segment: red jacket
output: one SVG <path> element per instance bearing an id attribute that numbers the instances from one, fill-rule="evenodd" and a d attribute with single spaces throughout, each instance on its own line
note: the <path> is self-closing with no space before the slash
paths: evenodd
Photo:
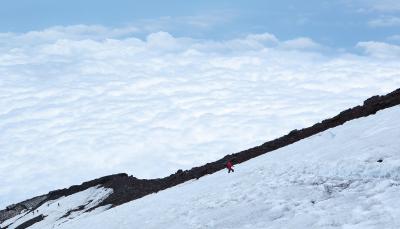
<path id="1" fill-rule="evenodd" d="M 233 166 L 231 162 L 229 160 L 226 164 L 226 167 L 229 169 L 231 169 Z"/>

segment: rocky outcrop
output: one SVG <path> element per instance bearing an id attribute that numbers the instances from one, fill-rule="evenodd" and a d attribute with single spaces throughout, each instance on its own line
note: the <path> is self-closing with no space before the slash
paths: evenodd
<path id="1" fill-rule="evenodd" d="M 46 216 L 40 215 L 38 216 L 33 218 L 29 220 L 28 220 L 15 228 L 16 229 L 23 229 L 27 228 L 32 225 L 43 220 L 45 217 Z"/>
<path id="2" fill-rule="evenodd" d="M 303 139 L 358 118 L 365 117 L 374 114 L 378 111 L 387 108 L 395 106 L 400 104 L 400 88 L 384 96 L 374 96 L 366 100 L 362 105 L 346 110 L 335 116 L 309 127 L 299 130 L 294 130 L 286 135 L 258 146 L 236 153 L 227 155 L 219 160 L 197 167 L 185 171 L 179 170 L 176 173 L 164 178 L 154 179 L 139 179 L 123 173 L 104 177 L 65 189 L 57 190 L 41 197 L 45 198 L 41 203 L 61 197 L 70 195 L 98 185 L 113 189 L 113 193 L 96 207 L 108 205 L 114 207 L 142 197 L 146 195 L 166 189 L 185 182 L 192 179 L 198 179 L 205 175 L 214 173 L 225 168 L 225 164 L 227 160 L 232 160 L 235 164 L 244 162 L 258 156 L 286 146 Z M 9 216 L 15 214 L 16 208 L 0 211 L 0 223 L 9 218 Z M 35 208 L 41 204 L 35 204 Z M 18 203 L 16 206 L 22 205 Z"/>

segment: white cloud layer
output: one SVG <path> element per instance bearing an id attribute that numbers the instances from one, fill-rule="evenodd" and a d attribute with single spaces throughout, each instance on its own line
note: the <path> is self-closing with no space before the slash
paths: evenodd
<path id="1" fill-rule="evenodd" d="M 308 38 L 300 38 L 283 42 L 271 34 L 254 34 L 226 41 L 199 40 L 175 37 L 165 32 L 151 33 L 143 40 L 131 36 L 135 28 L 112 29 L 99 26 L 81 26 L 57 27 L 21 34 L 0 34 L 0 175 L 0 207 L 57 188 L 61 188 L 103 175 L 120 172 L 126 172 L 139 177 L 158 177 L 167 175 L 181 168 L 186 169 L 259 144 L 284 134 L 293 129 L 305 127 L 360 102 L 371 95 L 386 93 L 400 86 L 399 47 L 383 43 L 366 42 L 357 44 L 367 53 L 363 56 L 346 53 L 327 53 L 325 48 Z"/>

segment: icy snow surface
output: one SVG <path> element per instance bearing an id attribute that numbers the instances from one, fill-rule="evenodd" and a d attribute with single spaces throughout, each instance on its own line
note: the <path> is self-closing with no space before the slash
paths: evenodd
<path id="1" fill-rule="evenodd" d="M 87 218 L 61 225 L 63 229 L 84 228 L 117 228 L 121 229 L 142 228 L 183 228 L 244 228 L 255 229 L 262 228 L 315 229 L 324 228 L 395 229 L 400 228 L 400 120 L 400 106 L 379 112 L 373 116 L 352 121 L 344 125 L 330 130 L 236 166 L 235 172 L 228 175 L 225 170 L 134 201 Z"/>
<path id="2" fill-rule="evenodd" d="M 305 127 L 355 105 L 374 94 L 385 94 L 400 86 L 400 72 L 399 57 L 392 47 L 367 43 L 359 43 L 356 49 L 366 54 L 353 54 L 323 46 L 307 38 L 295 38 L 291 40 L 280 40 L 271 34 L 252 34 L 224 41 L 198 40 L 190 38 L 175 37 L 166 32 L 151 33 L 143 40 L 127 34 L 130 30 L 81 25 L 79 26 L 57 27 L 20 34 L 0 34 L 0 175 L 0 208 L 55 189 L 63 188 L 102 176 L 121 172 L 125 172 L 141 178 L 166 176 L 180 169 L 186 169 L 218 159 L 225 155 L 252 147 L 285 134 L 293 129 Z"/>
<path id="3" fill-rule="evenodd" d="M 77 219 L 83 216 L 92 215 L 104 210 L 108 208 L 108 205 L 86 213 L 85 211 L 96 206 L 112 193 L 114 190 L 97 187 L 93 187 L 73 195 L 46 202 L 38 208 L 33 211 L 25 211 L 18 215 L 2 223 L 0 227 L 4 227 L 10 225 L 7 229 L 13 229 L 25 222 L 42 214 L 45 218 L 29 228 L 37 228 L 52 227 L 58 226 L 72 219 Z"/>

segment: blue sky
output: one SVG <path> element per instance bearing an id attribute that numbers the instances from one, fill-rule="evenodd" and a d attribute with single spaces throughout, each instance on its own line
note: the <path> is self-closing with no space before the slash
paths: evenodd
<path id="1" fill-rule="evenodd" d="M 251 33 L 270 33 L 275 35 L 280 39 L 291 39 L 297 37 L 309 37 L 319 43 L 333 47 L 353 47 L 358 41 L 379 41 L 395 43 L 399 43 L 400 13 L 400 1 L 394 0 L 339 0 L 335 1 L 317 0 L 299 1 L 291 0 L 271 1 L 259 0 L 215 1 L 211 0 L 193 1 L 180 1 L 176 0 L 166 1 L 156 0 L 140 1 L 118 0 L 114 1 L 76 0 L 7 0 L 2 2 L 0 10 L 0 32 L 23 32 L 43 29 L 54 26 L 62 26 L 82 24 L 89 25 L 100 25 L 113 27 L 132 26 L 140 28 L 137 32 L 138 36 L 162 30 L 170 33 L 175 36 L 184 36 L 208 39 L 228 39 Z"/>

